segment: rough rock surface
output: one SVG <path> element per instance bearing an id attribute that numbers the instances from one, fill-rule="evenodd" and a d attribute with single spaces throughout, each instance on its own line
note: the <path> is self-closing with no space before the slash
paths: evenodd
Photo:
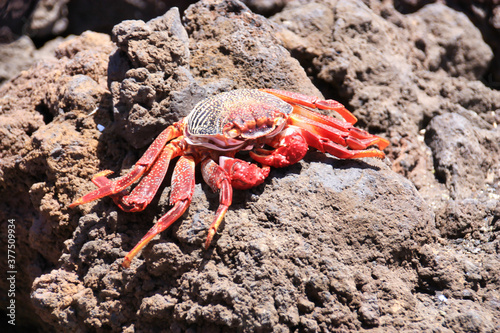
<path id="1" fill-rule="evenodd" d="M 480 31 L 484 39 L 494 51 L 494 57 L 490 66 L 490 72 L 484 79 L 485 83 L 490 86 L 500 89 L 500 2 L 496 0 L 446 0 L 442 1 L 438 0 L 394 0 L 394 7 L 399 11 L 406 14 L 417 11 L 427 4 L 437 2 L 442 2 L 446 4 L 450 7 L 465 14 Z M 280 0 L 276 0 L 273 2 L 280 2 Z"/>
<path id="2" fill-rule="evenodd" d="M 102 32 L 110 32 L 114 25 L 126 19 L 132 18 L 139 19 L 151 19 L 171 7 L 176 6 L 184 10 L 195 0 L 102 0 L 98 1 L 92 0 L 10 0 L 3 3 L 0 12 L 2 23 L 0 27 L 0 43 L 9 42 L 14 40 L 21 35 L 26 35 L 39 41 L 43 41 L 53 36 L 75 34 L 80 34 L 87 30 Z"/>
<path id="3" fill-rule="evenodd" d="M 112 36 L 88 32 L 59 44 L 54 58 L 39 63 L 0 87 L 0 214 L 3 221 L 16 220 L 17 310 L 19 324 L 44 331 L 189 332 L 273 332 L 388 331 L 487 332 L 500 331 L 500 129 L 500 93 L 479 82 L 495 55 L 466 16 L 440 4 L 431 4 L 402 15 L 392 2 L 328 1 L 256 4 L 251 8 L 274 8 L 280 11 L 268 19 L 253 13 L 238 1 L 199 1 L 181 16 L 176 8 L 151 21 L 125 21 L 114 27 Z M 264 184 L 247 191 L 235 191 L 232 205 L 209 251 L 202 248 L 219 197 L 198 176 L 193 202 L 185 216 L 149 244 L 127 270 L 120 266 L 124 256 L 168 208 L 169 181 L 144 213 L 124 213 L 108 198 L 68 210 L 71 201 L 95 188 L 89 180 L 98 170 L 110 169 L 124 175 L 163 127 L 184 116 L 202 98 L 234 88 L 275 87 L 340 100 L 359 118 L 359 126 L 391 140 L 387 159 L 339 160 L 312 150 L 302 162 L 284 169 L 274 169 Z M 0 262 L 0 270 L 7 271 L 5 260 Z M 0 246 L 5 247 L 6 237 L 0 238 Z"/>
<path id="4" fill-rule="evenodd" d="M 96 153 L 98 132 L 95 128 L 95 121 L 85 115 L 102 106 L 109 111 L 110 99 L 106 77 L 109 53 L 115 48 L 108 36 L 91 33 L 86 33 L 78 37 L 61 43 L 53 59 L 40 62 L 30 69 L 19 74 L 16 79 L 3 85 L 0 100 L 1 107 L 0 118 L 0 164 L 1 204 L 0 215 L 3 221 L 14 218 L 16 226 L 17 298 L 18 303 L 17 312 L 18 325 L 29 324 L 34 320 L 30 291 L 33 280 L 58 262 L 65 239 L 70 238 L 77 221 L 67 213 L 66 206 L 72 201 L 74 181 L 79 181 L 73 172 L 78 169 L 85 170 L 92 166 L 92 161 L 81 157 Z M 2 247 L 6 248 L 6 237 L 1 237 Z M 1 261 L 0 265 L 5 272 L 7 261 Z M 6 224 L 2 224 L 2 235 L 6 230 Z M 93 168 L 99 168 L 97 162 Z"/>
<path id="5" fill-rule="evenodd" d="M 49 43 L 44 48 L 37 50 L 31 39 L 26 36 L 22 36 L 22 37 L 10 43 L 0 44 L 0 59 L 3 59 L 0 63 L 0 84 L 18 75 L 20 71 L 28 69 L 37 61 L 46 58 L 50 58 L 54 57 L 54 50 L 60 40 L 57 39 Z"/>

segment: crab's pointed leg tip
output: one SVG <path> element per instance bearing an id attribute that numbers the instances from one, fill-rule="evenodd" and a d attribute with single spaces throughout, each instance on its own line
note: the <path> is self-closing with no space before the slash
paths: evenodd
<path id="1" fill-rule="evenodd" d="M 211 244 L 213 237 L 215 234 L 215 230 L 210 230 L 205 243 L 205 250 L 208 250 Z"/>
<path id="2" fill-rule="evenodd" d="M 106 177 L 114 173 L 113 171 L 109 170 L 104 170 L 100 172 L 99 172 L 93 176 L 95 177 L 93 178 L 98 177 Z"/>
<path id="3" fill-rule="evenodd" d="M 380 138 L 380 140 L 378 144 L 381 150 L 383 150 L 390 145 L 390 141 L 384 138 Z"/>
<path id="4" fill-rule="evenodd" d="M 131 260 L 130 259 L 126 257 L 126 259 L 125 257 L 122 263 L 122 267 L 125 268 L 129 268 L 131 263 Z"/>
<path id="5" fill-rule="evenodd" d="M 83 203 L 80 201 L 82 200 L 78 199 L 76 200 L 68 206 L 71 209 Z"/>

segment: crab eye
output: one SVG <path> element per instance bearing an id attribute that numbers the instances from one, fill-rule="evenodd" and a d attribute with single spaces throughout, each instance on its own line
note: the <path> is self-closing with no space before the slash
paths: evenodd
<path id="1" fill-rule="evenodd" d="M 281 118 L 277 118 L 274 122 L 275 127 L 279 127 L 284 124 L 285 120 L 286 121 L 285 119 L 280 117 Z"/>
<path id="2" fill-rule="evenodd" d="M 230 138 L 235 138 L 241 135 L 241 131 L 237 128 L 232 128 L 232 129 L 226 132 L 226 135 Z"/>

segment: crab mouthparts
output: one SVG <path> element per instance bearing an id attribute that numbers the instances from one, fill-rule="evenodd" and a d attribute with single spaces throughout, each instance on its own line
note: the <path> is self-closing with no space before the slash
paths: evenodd
<path id="1" fill-rule="evenodd" d="M 286 123 L 285 119 L 281 117 L 277 117 L 274 119 L 262 117 L 258 119 L 244 122 L 240 119 L 238 119 L 225 125 L 223 132 L 225 137 L 232 138 L 240 138 L 245 140 L 250 139 L 256 139 L 262 137 L 270 137 L 274 136 L 281 131 Z"/>

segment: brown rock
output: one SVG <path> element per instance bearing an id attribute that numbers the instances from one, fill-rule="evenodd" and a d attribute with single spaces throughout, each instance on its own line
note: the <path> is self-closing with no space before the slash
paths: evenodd
<path id="1" fill-rule="evenodd" d="M 333 1 L 288 4 L 270 20 L 251 12 L 238 1 L 200 1 L 182 15 L 174 9 L 149 22 L 125 21 L 113 29 L 114 46 L 106 35 L 88 32 L 62 43 L 56 51 L 57 58 L 39 63 L 0 87 L 0 217 L 15 220 L 18 318 L 22 324 L 48 331 L 160 331 L 277 332 L 300 331 L 465 331 L 492 332 L 500 328 L 500 265 L 497 259 L 500 247 L 498 148 L 499 93 L 474 80 L 483 72 L 491 55 L 465 17 L 442 5 L 431 5 L 408 15 L 400 14 L 389 2 Z M 338 98 L 356 113 L 360 126 L 392 139 L 388 154 L 394 159 L 393 170 L 382 161 L 370 159 L 345 161 L 311 150 L 302 162 L 284 169 L 273 169 L 265 183 L 248 191 L 236 191 L 232 205 L 209 251 L 203 249 L 208 226 L 219 199 L 204 182 L 196 184 L 193 201 L 185 216 L 149 244 L 127 270 L 120 266 L 124 256 L 168 208 L 169 182 L 144 213 L 124 213 L 108 198 L 70 210 L 66 207 L 77 197 L 95 188 L 89 180 L 96 171 L 110 169 L 124 175 L 159 131 L 189 112 L 193 105 L 204 97 L 235 88 L 272 87 L 321 96 L 316 84 L 327 98 Z M 5 261 L 0 261 L 0 270 L 7 271 Z"/>

